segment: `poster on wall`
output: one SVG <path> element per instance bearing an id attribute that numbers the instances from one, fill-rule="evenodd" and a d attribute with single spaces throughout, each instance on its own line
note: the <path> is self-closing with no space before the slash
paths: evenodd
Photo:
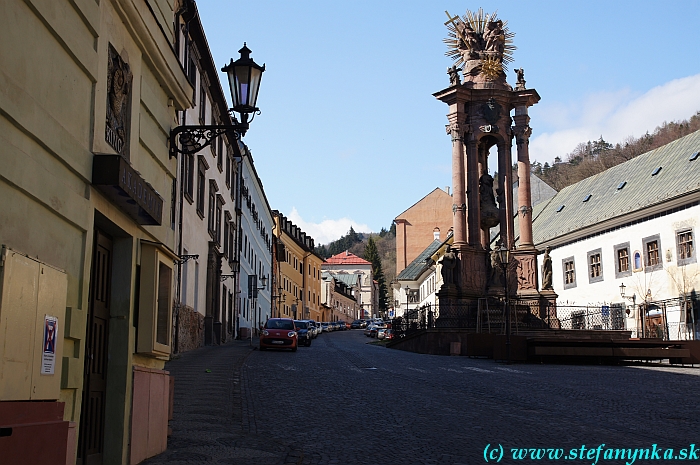
<path id="1" fill-rule="evenodd" d="M 43 342 L 43 350 L 41 372 L 42 375 L 54 375 L 56 354 L 56 349 L 58 330 L 58 318 L 54 316 L 45 315 L 45 320 Z"/>

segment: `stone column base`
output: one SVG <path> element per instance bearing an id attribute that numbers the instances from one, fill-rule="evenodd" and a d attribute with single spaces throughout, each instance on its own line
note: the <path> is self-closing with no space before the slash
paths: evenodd
<path id="1" fill-rule="evenodd" d="M 556 300 L 558 296 L 552 289 L 540 290 L 540 318 L 549 324 L 549 327 L 553 329 L 560 329 L 560 323 L 557 317 L 556 304 Z"/>

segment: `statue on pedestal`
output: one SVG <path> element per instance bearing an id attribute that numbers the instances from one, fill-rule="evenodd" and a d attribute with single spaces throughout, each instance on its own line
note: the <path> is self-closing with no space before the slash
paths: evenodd
<path id="1" fill-rule="evenodd" d="M 457 259 L 456 254 L 452 250 L 452 248 L 448 246 L 446 252 L 440 261 L 441 266 L 442 264 L 441 273 L 444 285 L 450 286 L 455 284 L 454 279 L 454 270 L 457 264 Z"/>
<path id="2" fill-rule="evenodd" d="M 498 209 L 496 205 L 493 189 L 493 178 L 489 173 L 484 173 L 479 180 L 480 207 L 481 215 L 481 227 L 487 229 L 496 226 L 499 222 L 499 218 Z"/>
<path id="3" fill-rule="evenodd" d="M 545 253 L 543 257 L 542 272 L 542 290 L 553 290 L 552 281 L 552 261 L 550 255 L 551 247 L 547 246 L 545 250 Z"/>

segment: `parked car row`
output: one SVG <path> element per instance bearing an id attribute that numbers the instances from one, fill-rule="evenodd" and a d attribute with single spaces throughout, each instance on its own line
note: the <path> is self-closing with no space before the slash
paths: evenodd
<path id="1" fill-rule="evenodd" d="M 294 320 L 287 318 L 271 318 L 265 324 L 261 333 L 259 341 L 259 347 L 261 351 L 271 348 L 278 348 L 291 349 L 294 353 L 300 345 L 309 347 L 313 339 L 323 332 L 329 332 L 339 330 L 345 330 L 349 329 L 350 325 L 343 321 L 329 322 L 317 322 L 313 320 Z"/>
<path id="2" fill-rule="evenodd" d="M 393 331 L 388 324 L 380 320 L 375 321 L 366 326 L 363 332 L 365 336 L 380 339 L 393 339 L 394 335 Z"/>

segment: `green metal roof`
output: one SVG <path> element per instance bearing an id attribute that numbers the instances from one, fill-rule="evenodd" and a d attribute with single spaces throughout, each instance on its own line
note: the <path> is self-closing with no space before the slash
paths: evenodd
<path id="1" fill-rule="evenodd" d="M 426 262 L 440 247 L 444 241 L 435 240 L 408 265 L 405 269 L 401 271 L 397 277 L 397 280 L 404 280 L 413 281 L 417 280 L 424 271 L 428 269 Z M 448 238 L 452 236 L 449 234 Z"/>
<path id="2" fill-rule="evenodd" d="M 336 273 L 332 275 L 335 279 L 344 283 L 349 287 L 352 287 L 359 284 L 359 275 L 354 273 Z"/>
<path id="3" fill-rule="evenodd" d="M 679 198 L 700 190 L 700 156 L 691 161 L 692 155 L 700 150 L 700 131 L 689 135 L 562 189 L 558 194 L 548 201 L 536 206 L 533 212 L 533 237 L 535 244 L 540 244 L 565 235 L 626 215 Z"/>

